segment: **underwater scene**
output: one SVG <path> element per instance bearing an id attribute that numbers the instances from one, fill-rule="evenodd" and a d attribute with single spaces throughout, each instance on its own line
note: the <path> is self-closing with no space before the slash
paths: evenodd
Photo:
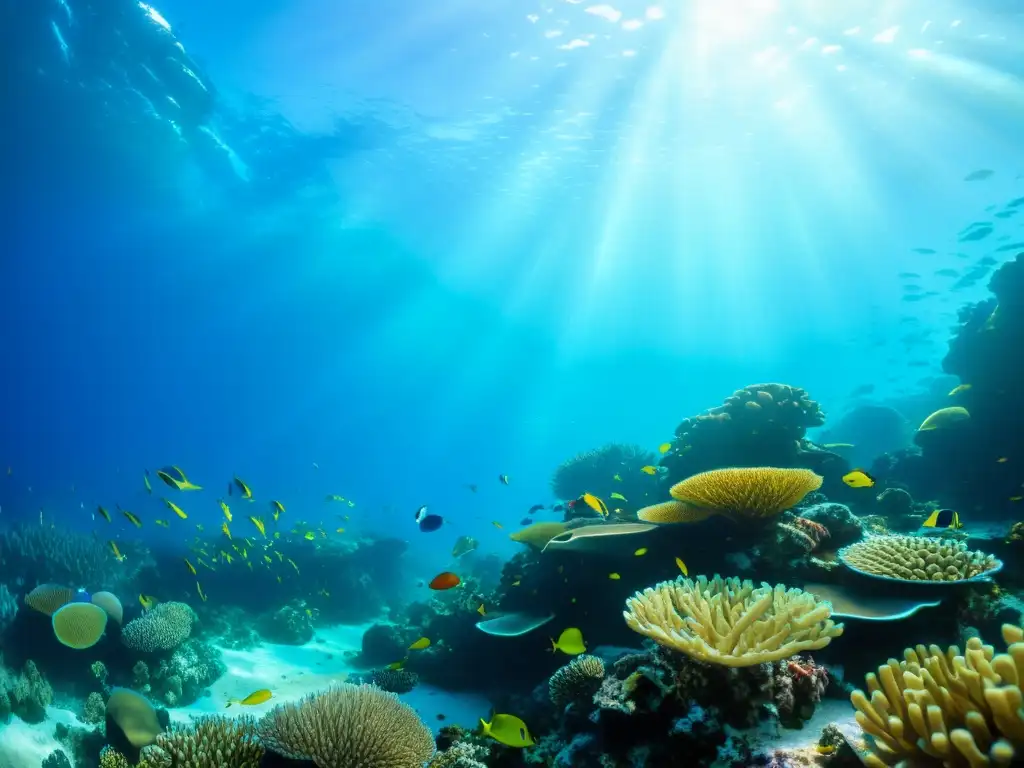
<path id="1" fill-rule="evenodd" d="M 1024 767 L 1024 19 L 1024 6 L 1001 0 L 612 0 L 219 0 L 6 0 L 0 4 L 2 203 L 0 290 L 3 425 L 0 431 L 0 768 L 733 768 Z"/>

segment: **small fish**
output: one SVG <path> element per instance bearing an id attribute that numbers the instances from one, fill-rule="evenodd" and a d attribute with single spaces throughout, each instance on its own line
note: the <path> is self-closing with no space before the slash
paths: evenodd
<path id="1" fill-rule="evenodd" d="M 236 475 L 228 486 L 229 495 L 232 495 L 234 489 L 237 488 L 242 498 L 246 500 L 252 500 L 252 492 L 248 485 L 238 477 Z"/>
<path id="2" fill-rule="evenodd" d="M 820 744 L 815 747 L 817 753 L 824 756 L 830 755 L 836 752 L 836 747 L 831 745 L 822 745 Z"/>
<path id="3" fill-rule="evenodd" d="M 429 513 L 427 505 L 423 505 L 417 509 L 415 516 L 415 521 L 422 532 L 431 532 L 439 530 L 443 524 L 443 518 L 439 515 Z"/>
<path id="4" fill-rule="evenodd" d="M 140 593 L 138 599 L 144 611 L 151 610 L 158 602 L 156 598 L 142 593 Z"/>
<path id="5" fill-rule="evenodd" d="M 627 501 L 627 500 L 622 494 L 617 492 L 614 492 L 610 494 L 610 498 L 619 500 L 623 501 Z"/>
<path id="6" fill-rule="evenodd" d="M 221 549 L 220 555 L 229 565 L 233 562 L 233 558 L 230 554 L 225 552 Z"/>
<path id="7" fill-rule="evenodd" d="M 478 486 L 475 484 L 466 484 L 466 488 L 470 490 L 471 492 L 476 493 L 478 490 Z"/>
<path id="8" fill-rule="evenodd" d="M 682 559 L 678 557 L 675 558 L 675 563 L 683 575 L 684 577 L 688 577 L 688 569 L 686 565 Z"/>
<path id="9" fill-rule="evenodd" d="M 609 513 L 606 505 L 600 498 L 586 491 L 580 498 L 585 504 L 600 515 L 607 517 Z"/>
<path id="10" fill-rule="evenodd" d="M 336 494 L 330 494 L 325 497 L 325 501 L 330 502 L 334 501 L 343 502 L 347 500 L 343 496 Z"/>
<path id="11" fill-rule="evenodd" d="M 640 471 L 652 476 L 658 473 L 657 467 L 650 465 L 644 465 L 640 470 Z"/>
<path id="12" fill-rule="evenodd" d="M 502 524 L 496 521 L 492 521 L 492 525 L 499 529 L 503 529 L 503 528 Z"/>
<path id="13" fill-rule="evenodd" d="M 663 454 L 668 452 L 671 448 L 671 442 L 664 442 L 658 446 L 659 453 Z"/>
<path id="14" fill-rule="evenodd" d="M 233 539 L 232 538 L 231 532 L 230 532 L 227 521 L 223 521 L 221 529 L 223 534 L 226 535 L 229 540 Z"/>
<path id="15" fill-rule="evenodd" d="M 273 499 L 270 503 L 274 514 L 274 518 L 276 521 L 281 513 L 282 515 L 285 511 L 285 507 L 281 502 Z"/>
<path id="16" fill-rule="evenodd" d="M 637 549 L 633 554 L 638 557 L 647 554 L 648 550 L 648 548 L 644 547 Z"/>
<path id="17" fill-rule="evenodd" d="M 125 557 L 120 551 L 115 541 L 111 540 L 108 543 L 108 544 L 115 558 L 119 561 L 123 561 Z"/>
<path id="18" fill-rule="evenodd" d="M 1005 463 L 1009 460 L 1008 459 L 1007 457 L 1001 457 L 997 459 L 997 463 Z"/>
<path id="19" fill-rule="evenodd" d="M 461 579 L 454 573 L 449 571 L 445 571 L 434 577 L 428 584 L 429 588 L 436 591 L 448 590 L 457 586 L 461 583 Z"/>
<path id="20" fill-rule="evenodd" d="M 122 510 L 123 515 L 130 523 L 139 528 L 143 527 L 140 519 L 135 515 L 131 512 L 126 510 Z"/>
<path id="21" fill-rule="evenodd" d="M 272 564 L 272 558 L 268 555 L 264 554 L 263 556 L 263 560 L 268 564 Z"/>
<path id="22" fill-rule="evenodd" d="M 504 485 L 509 485 L 509 476 L 506 474 L 500 474 L 498 477 L 500 483 Z"/>
<path id="23" fill-rule="evenodd" d="M 165 498 L 163 501 L 167 507 L 177 515 L 181 519 L 187 519 L 188 515 L 177 505 L 169 500 Z"/>
<path id="24" fill-rule="evenodd" d="M 184 562 L 186 565 L 189 571 L 193 575 L 197 575 L 197 570 L 187 558 L 184 558 Z"/>
<path id="25" fill-rule="evenodd" d="M 950 529 L 957 530 L 963 528 L 961 521 L 957 512 L 950 509 L 941 509 L 935 511 L 922 523 L 922 527 Z"/>
<path id="26" fill-rule="evenodd" d="M 568 655 L 578 655 L 586 652 L 586 646 L 583 639 L 582 632 L 576 627 L 564 629 L 557 641 L 551 638 L 552 647 L 552 651 L 560 651 Z"/>
<path id="27" fill-rule="evenodd" d="M 614 580 L 620 580 L 622 576 L 618 573 L 614 572 L 609 574 L 609 579 Z"/>
<path id="28" fill-rule="evenodd" d="M 856 447 L 853 443 L 838 442 L 836 443 L 828 443 L 821 446 L 827 450 L 852 449 Z"/>
<path id="29" fill-rule="evenodd" d="M 295 571 L 298 576 L 299 574 L 299 568 L 295 562 L 290 558 L 286 558 L 286 559 L 291 566 L 292 566 Z"/>
<path id="30" fill-rule="evenodd" d="M 430 646 L 431 642 L 427 637 L 423 636 L 418 639 L 408 647 L 408 650 L 421 650 L 426 648 Z"/>
<path id="31" fill-rule="evenodd" d="M 108 511 L 100 504 L 97 509 L 98 513 L 109 523 L 111 522 L 111 517 Z"/>
<path id="32" fill-rule="evenodd" d="M 521 519 L 520 524 L 522 526 L 528 526 L 533 524 L 533 519 L 529 517 L 525 517 Z"/>
<path id="33" fill-rule="evenodd" d="M 203 592 L 201 586 L 197 580 L 196 585 L 197 592 L 202 602 L 207 602 L 207 597 Z"/>
<path id="34" fill-rule="evenodd" d="M 336 533 L 341 534 L 345 532 L 345 528 L 341 527 L 340 527 L 336 529 Z"/>
<path id="35" fill-rule="evenodd" d="M 266 689 L 260 689 L 250 694 L 242 699 L 233 698 L 228 700 L 225 709 L 235 704 L 238 704 L 247 706 L 256 705 L 264 703 L 272 698 L 272 694 L 270 690 Z"/>
<path id="36" fill-rule="evenodd" d="M 521 748 L 533 746 L 535 743 L 530 735 L 526 724 L 519 718 L 512 715 L 502 714 L 495 714 L 490 722 L 480 720 L 483 735 L 491 737 L 500 743 L 513 748 Z"/>
<path id="37" fill-rule="evenodd" d="M 964 392 L 968 391 L 972 388 L 972 384 L 966 383 L 962 383 L 953 388 L 948 394 L 948 396 L 955 396 Z"/>
<path id="38" fill-rule="evenodd" d="M 476 610 L 476 611 L 479 615 L 484 616 L 486 615 L 486 611 L 484 603 L 481 603 Z"/>
<path id="39" fill-rule="evenodd" d="M 180 491 L 187 491 L 200 490 L 203 488 L 190 482 L 183 471 L 178 466 L 168 466 L 156 471 L 156 475 L 169 486 Z"/>
<path id="40" fill-rule="evenodd" d="M 622 479 L 620 474 L 616 473 L 617 474 L 613 475 L 613 480 L 617 481 L 618 482 L 622 482 Z"/>
<path id="41" fill-rule="evenodd" d="M 304 538 L 309 541 L 311 541 L 315 540 L 315 534 L 313 531 L 309 531 L 304 534 Z"/>
<path id="42" fill-rule="evenodd" d="M 1024 496 L 1011 496 L 1013 497 L 1009 497 L 1009 501 L 1014 502 L 1018 502 L 1024 499 Z"/>
<path id="43" fill-rule="evenodd" d="M 405 657 L 407 658 L 394 662 L 387 665 L 387 669 L 392 670 L 400 670 L 404 668 L 409 657 Z"/>
<path id="44" fill-rule="evenodd" d="M 874 478 L 862 469 L 855 469 L 842 477 L 842 481 L 851 488 L 869 488 L 874 486 L 876 482 Z"/>
<path id="45" fill-rule="evenodd" d="M 161 519 L 154 519 L 154 523 L 160 527 L 169 528 L 169 522 L 165 520 Z"/>
<path id="46" fill-rule="evenodd" d="M 528 515 L 532 515 L 537 512 L 541 511 L 545 509 L 545 505 L 541 504 L 534 504 L 528 511 Z"/>
<path id="47" fill-rule="evenodd" d="M 222 500 L 218 500 L 220 507 L 225 518 L 227 522 L 232 522 L 232 514 L 229 507 L 227 503 Z"/>
<path id="48" fill-rule="evenodd" d="M 152 487 L 148 476 L 148 472 L 147 470 L 145 475 L 144 473 L 144 483 L 147 493 L 152 494 Z"/>
<path id="49" fill-rule="evenodd" d="M 263 537 L 266 538 L 265 527 L 264 523 L 262 519 L 254 516 L 250 516 L 249 519 L 254 525 Z"/>

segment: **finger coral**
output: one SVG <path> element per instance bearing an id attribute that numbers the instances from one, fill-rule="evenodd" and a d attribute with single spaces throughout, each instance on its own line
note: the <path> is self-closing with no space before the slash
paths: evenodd
<path id="1" fill-rule="evenodd" d="M 676 503 L 669 502 L 648 507 L 637 513 L 640 519 L 651 523 L 696 522 L 716 513 L 738 520 L 752 521 L 772 518 L 800 502 L 807 494 L 821 487 L 822 477 L 807 469 L 764 467 L 744 467 L 712 470 L 694 475 L 674 485 L 669 492 Z"/>
<path id="2" fill-rule="evenodd" d="M 217 716 L 198 718 L 190 726 L 178 726 L 158 736 L 155 744 L 143 750 L 143 765 L 147 768 L 258 768 L 265 750 L 257 739 L 255 720 L 249 717 L 234 719 Z"/>
<path id="3" fill-rule="evenodd" d="M 593 696 L 600 687 L 605 674 L 605 666 L 600 658 L 590 655 L 580 655 L 559 669 L 549 679 L 549 693 L 552 704 L 561 709 L 574 701 Z"/>
<path id="4" fill-rule="evenodd" d="M 851 569 L 866 575 L 889 580 L 918 582 L 925 581 L 953 583 L 973 580 L 992 576 L 1002 568 L 1002 562 L 994 556 L 968 549 L 965 543 L 953 540 L 903 535 L 872 536 L 844 548 L 839 553 L 840 560 Z"/>
<path id="5" fill-rule="evenodd" d="M 916 768 L 1004 766 L 1016 765 L 1024 754 L 1024 715 L 1021 686 L 1024 675 L 1024 629 L 1006 624 L 1001 631 L 1009 652 L 997 655 L 977 637 L 969 639 L 963 656 L 955 645 L 944 651 L 934 645 L 907 649 L 902 663 L 893 659 L 866 677 L 866 691 L 856 690 L 851 696 L 857 721 L 865 733 L 869 751 L 864 763 L 871 768 L 908 764 Z"/>
<path id="6" fill-rule="evenodd" d="M 167 602 L 158 605 L 150 611 L 126 624 L 122 631 L 122 641 L 131 649 L 143 652 L 151 652 L 163 650 L 172 650 L 189 638 L 195 615 L 191 608 L 186 604 L 178 602 Z"/>
<path id="7" fill-rule="evenodd" d="M 704 576 L 661 583 L 629 598 L 623 615 L 629 627 L 662 645 L 679 651 L 701 661 L 733 667 L 742 667 L 786 659 L 805 651 L 821 649 L 842 634 L 843 626 L 830 620 L 831 606 L 800 590 L 779 585 L 773 588 L 766 584 L 756 588 L 752 582 L 731 578 L 723 579 L 717 575 L 710 581 Z"/>
<path id="8" fill-rule="evenodd" d="M 258 732 L 265 748 L 291 760 L 310 760 L 319 768 L 347 768 L 358 765 L 362 768 L 420 768 L 434 753 L 434 737 L 412 708 L 401 702 L 395 695 L 369 685 L 341 684 L 326 691 L 310 695 L 297 703 L 277 706 L 259 721 Z"/>

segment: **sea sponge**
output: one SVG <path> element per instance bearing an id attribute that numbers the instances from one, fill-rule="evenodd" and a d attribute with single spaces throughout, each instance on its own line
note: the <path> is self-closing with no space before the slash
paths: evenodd
<path id="1" fill-rule="evenodd" d="M 71 602 L 75 595 L 75 590 L 59 584 L 40 584 L 24 596 L 25 603 L 30 607 L 49 616 L 53 615 L 57 610 Z"/>
<path id="2" fill-rule="evenodd" d="M 109 615 L 100 607 L 91 603 L 69 603 L 56 611 L 52 616 L 52 624 L 55 636 L 64 645 L 77 650 L 87 649 L 95 645 L 104 634 Z"/>
<path id="3" fill-rule="evenodd" d="M 527 544 L 537 549 L 543 549 L 549 540 L 565 532 L 567 528 L 566 523 L 556 522 L 538 522 L 509 535 L 509 538 L 517 542 Z"/>
<path id="4" fill-rule="evenodd" d="M 712 581 L 701 575 L 694 581 L 688 578 L 661 583 L 629 598 L 623 615 L 630 628 L 653 639 L 659 644 L 682 652 L 698 660 L 730 667 L 742 667 L 786 659 L 805 651 L 821 649 L 843 633 L 843 624 L 836 625 L 830 618 L 832 606 L 799 589 L 763 584 L 756 588 L 752 582 L 733 578 L 723 579 L 717 574 Z"/>
<path id="5" fill-rule="evenodd" d="M 884 579 L 907 581 L 960 582 L 993 575 L 1004 566 L 999 559 L 979 551 L 969 550 L 964 542 L 946 539 L 904 535 L 885 535 L 871 537 L 843 548 L 839 553 L 840 560 L 850 568 L 860 573 Z"/>
<path id="6" fill-rule="evenodd" d="M 137 749 L 154 743 L 163 729 L 155 709 L 148 699 L 132 690 L 123 688 L 113 688 L 106 704 L 106 715 L 121 731 L 129 743 Z"/>
<path id="7" fill-rule="evenodd" d="M 970 415 L 966 408 L 959 406 L 953 406 L 940 409 L 930 414 L 922 423 L 918 428 L 918 432 L 944 429 L 956 424 L 970 419 Z"/>
<path id="8" fill-rule="evenodd" d="M 260 720 L 257 727 L 260 739 L 268 750 L 292 760 L 311 760 L 320 768 L 347 768 L 358 765 L 362 768 L 419 768 L 434 754 L 434 740 L 430 729 L 425 726 L 413 709 L 399 700 L 397 696 L 370 685 L 341 684 L 322 692 L 309 695 L 298 703 L 277 706 Z"/>
<path id="9" fill-rule="evenodd" d="M 1009 652 L 997 655 L 977 637 L 969 638 L 963 656 L 955 645 L 943 652 L 938 646 L 907 648 L 902 663 L 893 659 L 866 676 L 867 691 L 855 690 L 851 696 L 857 721 L 865 733 L 869 751 L 863 762 L 870 768 L 908 764 L 916 768 L 966 766 L 973 768 L 1016 765 L 1024 754 L 1024 714 L 1021 688 L 1024 672 L 1024 629 L 1006 624 L 1001 630 Z"/>
<path id="10" fill-rule="evenodd" d="M 598 657 L 584 654 L 577 657 L 556 671 L 549 680 L 549 693 L 552 703 L 561 710 L 571 702 L 591 697 L 599 690 L 605 674 L 604 662 Z"/>
<path id="11" fill-rule="evenodd" d="M 110 618 L 121 625 L 123 618 L 123 607 L 121 602 L 117 596 L 110 592 L 106 591 L 101 591 L 92 595 L 91 602 L 104 610 Z"/>
<path id="12" fill-rule="evenodd" d="M 149 768 L 257 768 L 265 752 L 256 735 L 256 721 L 248 716 L 232 719 L 220 716 L 200 717 L 187 726 L 175 726 L 169 731 L 157 736 L 155 744 L 143 750 L 143 764 Z"/>
<path id="13" fill-rule="evenodd" d="M 185 641 L 190 635 L 195 615 L 189 605 L 179 602 L 165 602 L 157 605 L 150 611 L 126 624 L 122 631 L 122 641 L 131 649 L 142 652 L 151 652 L 163 650 L 172 650 Z"/>
<path id="14" fill-rule="evenodd" d="M 823 478 L 810 470 L 802 469 L 767 467 L 743 467 L 712 470 L 694 475 L 671 487 L 670 494 L 679 504 L 669 502 L 644 508 L 637 515 L 643 521 L 657 523 L 678 523 L 699 521 L 714 513 L 743 521 L 769 520 L 800 502 L 807 494 L 820 488 Z"/>

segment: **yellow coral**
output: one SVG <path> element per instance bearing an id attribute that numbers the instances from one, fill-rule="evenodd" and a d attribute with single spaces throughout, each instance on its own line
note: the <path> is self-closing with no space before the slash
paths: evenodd
<path id="1" fill-rule="evenodd" d="M 69 603 L 56 611 L 52 616 L 51 622 L 55 636 L 64 645 L 74 649 L 82 650 L 94 646 L 103 636 L 108 620 L 108 614 L 99 606 L 89 603 Z"/>
<path id="2" fill-rule="evenodd" d="M 690 523 L 697 522 L 705 519 L 714 514 L 711 510 L 703 509 L 674 499 L 669 501 L 647 506 L 637 512 L 638 519 L 647 522 L 657 524 Z"/>
<path id="3" fill-rule="evenodd" d="M 764 584 L 755 588 L 752 582 L 733 578 L 723 579 L 717 575 L 710 581 L 704 576 L 661 583 L 627 599 L 627 610 L 623 615 L 630 628 L 653 639 L 661 645 L 680 651 L 698 660 L 733 667 L 744 667 L 788 658 L 805 651 L 822 649 L 842 633 L 843 627 L 830 620 L 831 606 L 800 590 Z"/>
<path id="4" fill-rule="evenodd" d="M 869 575 L 893 580 L 951 582 L 970 580 L 998 572 L 1002 567 L 1002 562 L 991 555 L 968 549 L 965 543 L 949 539 L 939 539 L 902 535 L 871 536 L 846 547 L 838 553 L 841 561 L 854 570 Z"/>
<path id="5" fill-rule="evenodd" d="M 1021 684 L 1024 674 L 1024 629 L 1006 624 L 1001 631 L 1009 652 L 997 655 L 977 638 L 969 639 L 963 656 L 955 645 L 944 653 L 936 645 L 906 649 L 903 663 L 893 659 L 866 677 L 867 692 L 858 690 L 851 695 L 857 720 L 866 735 L 869 751 L 864 763 L 871 768 L 909 764 L 916 768 L 1006 766 L 1017 764 L 1024 753 L 1024 714 Z"/>

